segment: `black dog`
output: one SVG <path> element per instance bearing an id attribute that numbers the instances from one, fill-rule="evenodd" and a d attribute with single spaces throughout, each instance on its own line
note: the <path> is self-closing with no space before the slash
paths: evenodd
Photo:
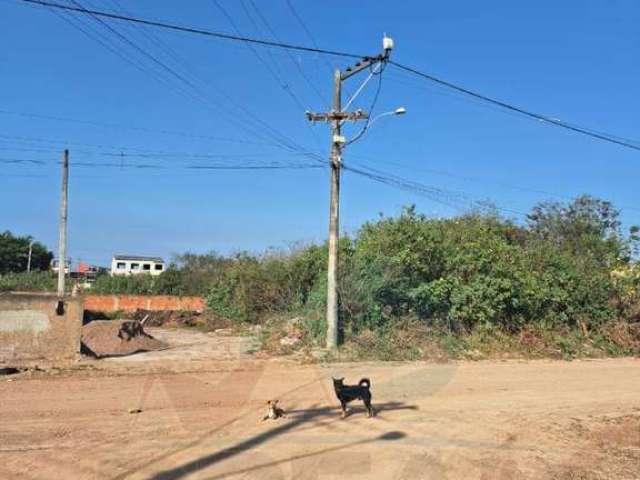
<path id="1" fill-rule="evenodd" d="M 343 384 L 344 378 L 337 379 L 333 378 L 334 387 L 337 397 L 341 403 L 342 413 L 342 418 L 346 418 L 347 403 L 357 399 L 363 400 L 368 416 L 371 417 L 375 414 L 371 404 L 372 395 L 370 389 L 371 384 L 368 378 L 361 379 L 358 385 L 347 385 Z"/>

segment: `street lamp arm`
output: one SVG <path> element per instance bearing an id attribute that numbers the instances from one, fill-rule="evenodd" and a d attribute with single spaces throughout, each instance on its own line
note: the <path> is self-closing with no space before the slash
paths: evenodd
<path id="1" fill-rule="evenodd" d="M 402 115 L 406 113 L 406 109 L 404 107 L 400 107 L 395 110 L 379 114 L 372 119 L 369 119 L 359 133 L 352 139 L 345 143 L 345 146 L 349 145 L 353 143 L 362 137 L 373 124 L 378 120 L 383 117 L 394 115 Z"/>

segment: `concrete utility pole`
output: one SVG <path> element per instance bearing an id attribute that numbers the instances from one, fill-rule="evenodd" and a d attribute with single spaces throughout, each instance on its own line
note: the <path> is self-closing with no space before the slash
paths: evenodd
<path id="1" fill-rule="evenodd" d="M 65 149 L 63 154 L 62 171 L 62 178 L 61 201 L 60 211 L 58 257 L 58 278 L 57 293 L 59 301 L 62 300 L 65 294 L 65 276 L 66 258 L 67 236 L 68 186 L 69 151 Z M 60 304 L 58 308 L 60 309 Z"/>
<path id="2" fill-rule="evenodd" d="M 30 273 L 31 269 L 32 250 L 33 244 L 33 240 L 30 240 L 28 254 L 27 273 Z"/>
<path id="3" fill-rule="evenodd" d="M 331 349 L 337 348 L 339 329 L 338 296 L 337 288 L 338 284 L 339 202 L 341 162 L 342 149 L 347 140 L 341 135 L 341 126 L 344 121 L 352 121 L 365 120 L 369 118 L 368 114 L 360 110 L 353 112 L 343 112 L 341 96 L 342 82 L 365 69 L 372 67 L 376 64 L 386 62 L 393 47 L 393 41 L 386 36 L 383 40 L 384 53 L 373 57 L 366 57 L 354 66 L 348 68 L 343 72 L 338 69 L 334 72 L 334 95 L 332 112 L 318 113 L 307 112 L 306 115 L 309 121 L 318 122 L 331 122 L 332 141 L 331 146 L 331 174 L 330 197 L 327 290 L 327 329 L 326 348 Z"/>
<path id="4" fill-rule="evenodd" d="M 328 257 L 327 310 L 326 314 L 328 327 L 327 334 L 327 348 L 336 348 L 338 340 L 338 309 L 337 284 L 339 225 L 339 196 L 340 184 L 341 150 L 342 144 L 338 141 L 341 137 L 341 124 L 340 120 L 333 120 L 332 127 L 331 172 L 329 226 Z M 334 75 L 334 89 L 333 112 L 341 112 L 341 71 L 336 69 Z"/>

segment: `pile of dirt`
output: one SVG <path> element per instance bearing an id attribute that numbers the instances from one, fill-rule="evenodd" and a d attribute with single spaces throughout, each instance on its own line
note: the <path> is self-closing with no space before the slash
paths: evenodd
<path id="1" fill-rule="evenodd" d="M 119 356 L 132 354 L 137 352 L 161 350 L 169 346 L 145 332 L 141 323 L 135 320 L 95 320 L 82 327 L 81 344 L 83 353 L 98 357 Z"/>

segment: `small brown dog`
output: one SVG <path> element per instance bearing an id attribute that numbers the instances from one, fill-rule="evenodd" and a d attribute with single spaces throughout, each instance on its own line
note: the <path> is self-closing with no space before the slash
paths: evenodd
<path id="1" fill-rule="evenodd" d="M 268 400 L 267 403 L 267 415 L 263 416 L 263 421 L 270 419 L 275 420 L 279 418 L 286 418 L 286 414 L 283 409 L 279 408 L 277 405 L 279 401 L 277 400 Z"/>

